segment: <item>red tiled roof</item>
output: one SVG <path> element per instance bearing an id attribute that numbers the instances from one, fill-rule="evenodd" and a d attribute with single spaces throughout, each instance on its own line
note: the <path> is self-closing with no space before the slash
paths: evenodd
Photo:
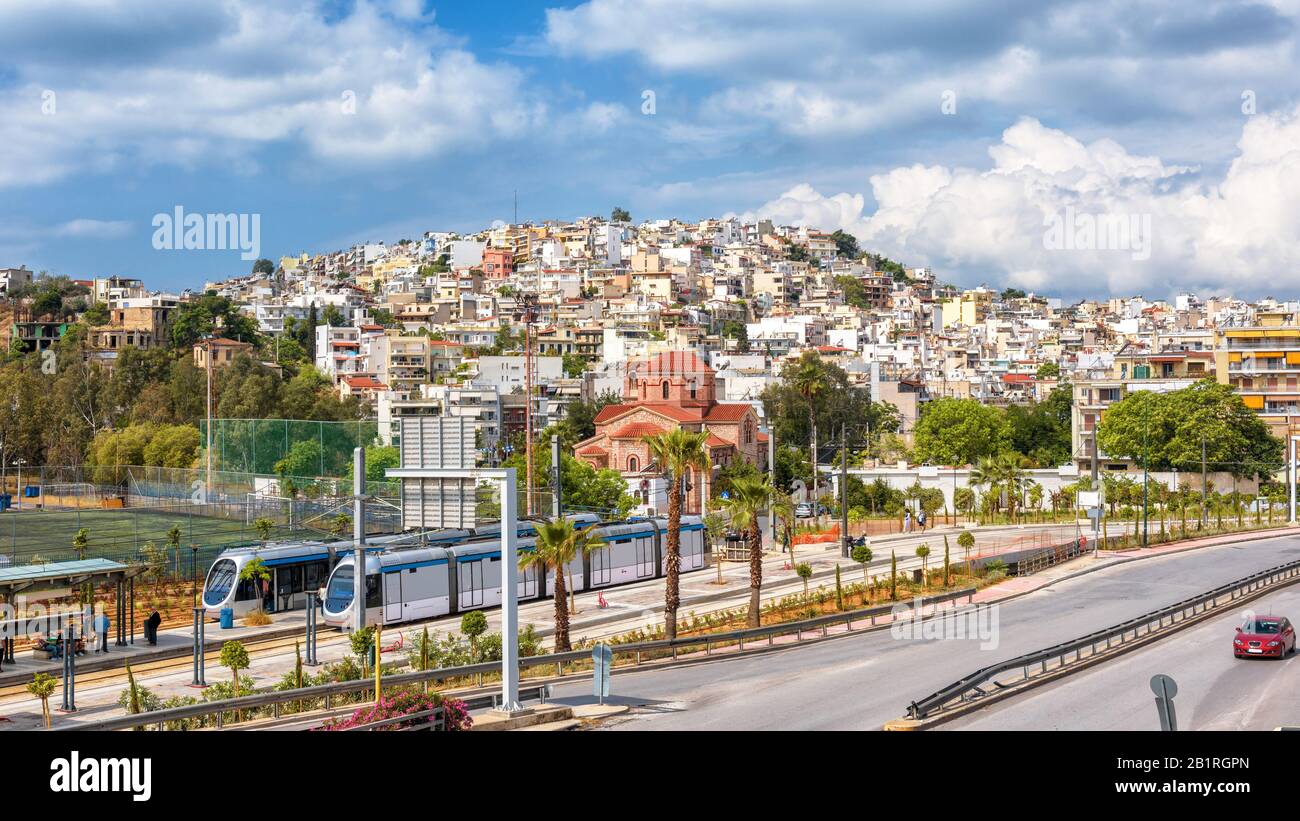
<path id="1" fill-rule="evenodd" d="M 352 389 L 387 389 L 387 386 L 375 378 L 368 376 L 347 376 L 342 378 Z"/>
<path id="2" fill-rule="evenodd" d="M 747 404 L 718 404 L 709 408 L 703 421 L 713 422 L 717 421 L 726 422 L 737 422 L 743 419 L 753 408 Z"/>
<path id="3" fill-rule="evenodd" d="M 714 434 L 710 433 L 706 443 L 709 448 L 712 449 L 728 447 L 734 447 L 734 443 L 725 440 Z"/>
<path id="4" fill-rule="evenodd" d="M 664 428 L 647 422 L 636 422 L 625 425 L 609 435 L 610 438 L 617 439 L 640 439 L 645 436 L 652 436 L 664 433 Z"/>
<path id="5" fill-rule="evenodd" d="M 637 409 L 644 409 L 679 422 L 698 421 L 702 418 L 697 411 L 670 404 L 640 403 L 608 405 L 600 411 L 593 422 L 598 425 L 605 423 Z"/>
<path id="6" fill-rule="evenodd" d="M 575 448 L 575 454 L 580 453 L 594 455 L 601 455 L 608 456 L 609 452 L 605 449 L 600 447 L 595 443 L 592 444 Z"/>
<path id="7" fill-rule="evenodd" d="M 1035 379 L 1032 375 L 1026 374 L 1004 374 L 1002 377 L 1002 381 L 1009 383 L 1029 383 L 1035 381 Z"/>

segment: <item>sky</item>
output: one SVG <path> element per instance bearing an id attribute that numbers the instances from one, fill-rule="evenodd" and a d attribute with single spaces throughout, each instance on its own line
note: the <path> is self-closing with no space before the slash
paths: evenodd
<path id="1" fill-rule="evenodd" d="M 1139 294 L 1161 299 L 1183 291 L 1289 298 L 1300 284 L 1300 0 L 1186 3 L 1175 0 L 776 0 L 590 0 L 586 2 L 359 0 L 313 3 L 249 0 L 162 4 L 140 0 L 68 0 L 42 4 L 0 0 L 0 268 L 21 265 L 80 278 L 118 274 L 176 291 L 249 271 L 239 250 L 158 249 L 157 214 L 256 214 L 262 257 L 323 252 L 366 241 L 393 241 L 431 230 L 473 231 L 512 217 L 516 190 L 520 220 L 569 219 L 627 208 L 635 219 L 737 215 L 852 232 L 868 248 L 961 285 L 1014 286 L 1068 298 Z"/>

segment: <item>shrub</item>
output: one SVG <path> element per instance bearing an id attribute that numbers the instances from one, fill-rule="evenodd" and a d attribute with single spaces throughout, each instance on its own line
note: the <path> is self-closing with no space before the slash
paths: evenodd
<path id="1" fill-rule="evenodd" d="M 395 693 L 383 695 L 378 703 L 365 706 L 359 709 L 348 718 L 327 725 L 321 729 L 329 731 L 342 730 L 386 720 L 429 711 L 441 705 L 444 710 L 446 730 L 461 731 L 469 729 L 473 724 L 463 702 L 453 699 L 447 699 L 435 694 L 426 694 L 414 689 L 403 689 Z M 375 731 L 391 731 L 429 723 L 429 717 L 424 716 L 376 728 Z"/>
<path id="2" fill-rule="evenodd" d="M 244 626 L 264 626 L 272 623 L 271 617 L 261 609 L 250 611 L 243 619 Z"/>

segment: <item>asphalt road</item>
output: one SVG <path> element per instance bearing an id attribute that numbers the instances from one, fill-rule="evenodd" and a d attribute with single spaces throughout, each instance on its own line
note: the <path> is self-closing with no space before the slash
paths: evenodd
<path id="1" fill-rule="evenodd" d="M 1149 681 L 1157 672 L 1172 676 L 1179 688 L 1175 704 L 1180 730 L 1272 730 L 1281 725 L 1300 725 L 1300 654 L 1283 659 L 1234 659 L 1230 644 L 1245 610 L 1300 619 L 1300 586 L 1293 586 L 1246 604 L 1152 644 L 1056 682 L 993 705 L 942 726 L 938 729 L 1017 730 L 1160 730 Z"/>
<path id="2" fill-rule="evenodd" d="M 1069 580 L 997 607 L 997 647 L 982 647 L 980 640 L 895 640 L 889 630 L 856 635 L 782 651 L 679 668 L 617 675 L 612 680 L 613 701 L 635 706 L 627 719 L 610 725 L 611 729 L 664 730 L 793 729 L 848 730 L 879 729 L 885 722 L 902 716 L 908 703 L 990 663 L 1091 632 L 1273 566 L 1300 559 L 1300 538 L 1284 537 L 1198 550 L 1125 564 Z M 590 699 L 590 684 L 558 687 L 556 701 Z"/>

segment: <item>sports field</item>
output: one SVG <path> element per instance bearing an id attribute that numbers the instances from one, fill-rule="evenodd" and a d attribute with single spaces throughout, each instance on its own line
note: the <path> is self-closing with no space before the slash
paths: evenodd
<path id="1" fill-rule="evenodd" d="M 36 560 L 48 562 L 72 560 L 78 558 L 72 540 L 83 527 L 89 539 L 86 557 L 128 562 L 138 560 L 146 543 L 164 548 L 170 528 L 179 527 L 181 534 L 181 569 L 186 573 L 192 545 L 198 545 L 200 566 L 210 561 L 223 549 L 232 545 L 258 541 L 258 533 L 241 519 L 202 515 L 184 507 L 174 511 L 160 508 L 107 510 L 25 510 L 0 513 L 0 554 L 9 558 L 12 565 L 28 564 Z M 278 526 L 271 534 L 271 539 L 285 538 L 290 531 Z"/>

